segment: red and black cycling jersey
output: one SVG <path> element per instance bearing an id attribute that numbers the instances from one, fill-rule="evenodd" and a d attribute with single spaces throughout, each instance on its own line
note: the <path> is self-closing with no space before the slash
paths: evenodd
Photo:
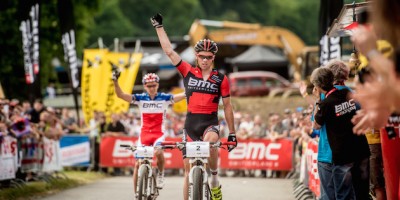
<path id="1" fill-rule="evenodd" d="M 182 75 L 185 88 L 186 97 L 187 97 L 188 112 L 194 114 L 212 114 L 217 115 L 218 109 L 218 104 L 221 97 L 224 98 L 230 96 L 230 91 L 229 82 L 226 76 L 215 69 L 213 69 L 208 79 L 204 81 L 202 74 L 201 69 L 196 67 L 191 66 L 190 64 L 182 60 L 176 67 Z"/>

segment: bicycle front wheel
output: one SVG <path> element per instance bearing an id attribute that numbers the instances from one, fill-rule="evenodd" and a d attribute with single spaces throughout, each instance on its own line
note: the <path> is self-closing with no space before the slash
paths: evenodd
<path id="1" fill-rule="evenodd" d="M 149 172 L 147 167 L 145 167 L 141 170 L 140 171 L 139 175 L 138 192 L 138 199 L 141 200 L 147 200 L 147 192 L 148 180 L 148 176 Z"/>
<path id="2" fill-rule="evenodd" d="M 203 200 L 203 194 L 202 196 L 203 190 L 203 173 L 201 169 L 202 168 L 195 168 L 193 170 L 193 190 L 191 196 L 192 194 L 192 200 Z"/>

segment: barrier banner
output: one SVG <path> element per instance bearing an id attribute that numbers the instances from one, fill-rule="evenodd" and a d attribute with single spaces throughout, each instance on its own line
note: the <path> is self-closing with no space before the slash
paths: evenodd
<path id="1" fill-rule="evenodd" d="M 61 162 L 62 166 L 89 166 L 90 164 L 90 141 L 89 136 L 85 135 L 65 135 L 60 139 L 61 157 Z"/>
<path id="2" fill-rule="evenodd" d="M 44 155 L 44 146 L 42 140 L 36 138 L 30 135 L 25 136 L 21 137 L 21 149 L 22 153 L 21 166 L 21 170 L 23 173 L 28 172 L 38 172 L 42 170 L 43 159 Z"/>
<path id="3" fill-rule="evenodd" d="M 237 147 L 229 153 L 225 150 L 220 151 L 221 168 L 228 169 L 260 169 L 283 170 L 288 171 L 292 169 L 293 145 L 293 141 L 288 139 L 284 139 L 273 142 L 269 140 L 259 139 L 255 139 L 253 140 L 240 140 Z M 222 140 L 226 142 L 226 139 Z"/>
<path id="4" fill-rule="evenodd" d="M 18 157 L 17 154 L 17 140 L 14 138 L 9 136 L 5 136 L 0 138 L 0 180 L 3 180 L 14 179 L 16 174 L 17 168 Z"/>
<path id="5" fill-rule="evenodd" d="M 394 114 L 389 118 L 387 127 L 381 129 L 381 135 L 380 133 L 381 139 L 382 153 L 384 168 L 384 173 L 386 190 L 387 200 L 400 200 L 400 130 L 399 132 L 400 126 L 400 114 Z"/>
<path id="6" fill-rule="evenodd" d="M 61 171 L 62 169 L 61 161 L 60 146 L 59 141 L 54 140 L 43 137 L 44 154 L 43 166 L 42 171 L 45 172 Z"/>
<path id="7" fill-rule="evenodd" d="M 121 144 L 136 145 L 137 137 L 126 137 L 120 136 L 122 137 L 102 137 L 100 145 L 100 166 L 105 167 L 131 167 L 135 164 L 135 159 L 133 155 L 133 152 L 124 148 L 120 147 Z M 177 149 L 172 150 L 164 150 L 165 162 L 165 168 L 171 169 L 172 168 L 183 168 L 183 164 L 182 153 Z M 181 138 L 166 138 L 166 141 L 181 141 Z M 156 159 L 154 158 L 153 166 L 156 164 Z"/>
<path id="8" fill-rule="evenodd" d="M 93 110 L 104 111 L 105 109 L 105 104 L 107 95 L 106 92 L 106 85 L 109 83 L 104 80 L 109 80 L 107 79 L 103 80 L 103 76 L 109 76 L 111 79 L 111 73 L 104 75 L 102 68 L 105 64 L 104 59 L 105 54 L 109 51 L 106 49 L 85 49 L 82 67 L 81 84 L 81 91 L 82 109 L 84 116 L 85 121 L 88 125 L 89 120 L 93 117 Z"/>
<path id="9" fill-rule="evenodd" d="M 311 191 L 318 197 L 320 196 L 320 181 L 318 173 L 318 163 L 317 159 L 318 155 L 318 144 L 315 140 L 308 142 L 307 147 L 306 154 L 306 158 L 308 177 L 308 186 Z"/>

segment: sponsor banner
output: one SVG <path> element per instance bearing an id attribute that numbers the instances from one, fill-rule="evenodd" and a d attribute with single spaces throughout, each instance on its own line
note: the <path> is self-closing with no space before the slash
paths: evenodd
<path id="1" fill-rule="evenodd" d="M 400 126 L 400 114 L 392 114 L 389 119 L 386 127 L 381 129 L 381 135 L 380 133 L 382 152 L 383 161 L 384 167 L 384 171 L 387 199 L 400 199 L 400 130 L 399 132 Z"/>
<path id="2" fill-rule="evenodd" d="M 125 148 L 120 147 L 121 144 L 136 145 L 137 137 L 103 137 L 100 144 L 100 165 L 104 167 L 127 167 L 134 166 L 135 160 L 136 160 L 133 155 L 133 152 L 125 149 Z M 165 168 L 183 168 L 183 163 L 182 154 L 177 148 L 172 150 L 164 150 L 165 164 Z M 166 141 L 181 141 L 181 138 L 166 138 Z M 155 167 L 156 163 L 156 158 L 154 157 L 154 162 L 152 163 Z"/>
<path id="3" fill-rule="evenodd" d="M 19 4 L 21 16 L 21 20 L 19 29 L 20 29 L 22 36 L 22 47 L 24 55 L 24 59 L 25 79 L 27 84 L 32 84 L 35 82 L 36 76 L 39 72 L 39 20 L 40 22 L 39 15 L 39 0 L 29 0 Z"/>
<path id="4" fill-rule="evenodd" d="M 17 150 L 17 140 L 14 138 L 9 136 L 5 136 L 0 138 L 0 180 L 14 179 L 17 171 L 18 166 L 17 165 L 18 161 Z"/>
<path id="5" fill-rule="evenodd" d="M 108 75 L 109 76 L 108 80 L 103 78 L 103 73 L 102 67 L 106 66 L 104 60 L 105 54 L 109 51 L 106 49 L 85 49 L 82 69 L 81 82 L 81 90 L 82 108 L 84 116 L 85 121 L 88 125 L 89 120 L 93 117 L 93 111 L 96 110 L 101 111 L 105 111 L 105 104 L 107 96 L 105 88 L 107 88 L 108 81 L 111 77 L 111 72 L 105 75 L 104 77 Z"/>
<path id="6" fill-rule="evenodd" d="M 181 113 L 182 114 L 187 112 L 187 102 L 186 98 L 178 102 L 175 102 L 172 107 L 173 111 L 177 113 Z M 176 87 L 172 89 L 171 94 L 177 94 L 185 92 L 184 88 L 180 88 Z"/>
<path id="7" fill-rule="evenodd" d="M 118 80 L 118 82 L 122 90 L 126 93 L 132 93 L 133 89 L 136 79 L 138 71 L 140 66 L 140 62 L 144 54 L 140 53 L 134 53 L 129 56 L 128 57 L 127 62 L 125 62 L 126 55 L 124 54 L 119 54 L 119 59 L 117 60 L 111 61 L 111 58 L 110 61 L 117 67 L 118 67 L 121 72 L 121 74 Z M 129 110 L 129 102 L 123 101 L 125 100 L 120 99 L 115 95 L 114 94 L 114 99 L 115 99 L 113 107 L 113 112 L 119 113 L 121 112 L 125 112 Z"/>
<path id="8" fill-rule="evenodd" d="M 63 136 L 60 140 L 61 154 L 61 162 L 62 166 L 89 166 L 90 164 L 90 141 L 89 136 L 85 135 L 65 135 L 67 136 Z"/>
<path id="9" fill-rule="evenodd" d="M 44 154 L 43 166 L 42 171 L 45 172 L 61 171 L 62 170 L 61 159 L 60 149 L 60 145 L 58 140 L 47 139 L 46 137 L 43 137 Z"/>
<path id="10" fill-rule="evenodd" d="M 234 150 L 229 153 L 225 150 L 220 151 L 221 168 L 230 169 L 261 169 L 282 170 L 286 170 L 288 171 L 292 169 L 293 143 L 291 140 L 285 139 L 280 140 L 276 142 L 271 142 L 270 140 L 257 139 L 253 140 L 243 140 L 239 141 L 238 146 Z"/>
<path id="11" fill-rule="evenodd" d="M 319 54 L 320 58 L 320 65 L 324 65 L 332 59 L 341 59 L 341 41 L 340 37 L 327 37 L 326 33 L 328 29 L 332 24 L 335 18 L 337 18 L 343 6 L 343 0 L 321 0 L 320 3 L 319 27 L 320 44 L 319 45 L 320 50 Z"/>
<path id="12" fill-rule="evenodd" d="M 318 155 L 318 143 L 315 141 L 311 141 L 307 143 L 306 156 L 306 161 L 308 176 L 308 186 L 311 191 L 318 197 L 320 196 L 320 181 L 318 173 L 318 163 L 317 159 Z"/>

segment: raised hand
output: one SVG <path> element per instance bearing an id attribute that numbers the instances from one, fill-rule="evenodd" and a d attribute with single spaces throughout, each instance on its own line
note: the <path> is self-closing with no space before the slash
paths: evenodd
<path id="1" fill-rule="evenodd" d="M 163 27 L 162 22 L 163 18 L 161 14 L 159 13 L 157 13 L 157 14 L 150 18 L 151 24 L 152 22 L 153 27 L 158 28 Z"/>

